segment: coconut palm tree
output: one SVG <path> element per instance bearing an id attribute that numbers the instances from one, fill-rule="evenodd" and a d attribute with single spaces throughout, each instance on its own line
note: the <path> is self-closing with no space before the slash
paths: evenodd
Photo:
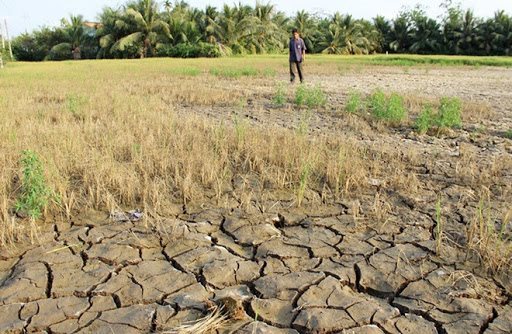
<path id="1" fill-rule="evenodd" d="M 321 36 L 318 25 L 318 20 L 307 12 L 303 10 L 297 12 L 291 21 L 291 25 L 298 30 L 305 43 L 308 50 L 313 51 L 321 38 Z"/>
<path id="2" fill-rule="evenodd" d="M 264 5 L 258 2 L 257 1 L 254 11 L 254 23 L 256 24 L 252 33 L 249 39 L 249 47 L 252 47 L 258 53 L 264 53 L 270 50 L 276 50 L 283 49 L 286 44 L 288 38 L 288 34 L 285 28 L 288 19 L 286 17 L 283 13 L 276 11 L 275 6 L 269 3 Z"/>
<path id="3" fill-rule="evenodd" d="M 409 49 L 411 36 L 411 32 L 410 30 L 411 26 L 408 15 L 402 12 L 398 17 L 393 20 L 392 23 L 390 49 L 396 52 L 405 52 Z"/>
<path id="4" fill-rule="evenodd" d="M 369 38 L 364 32 L 364 25 L 362 21 L 354 20 L 351 15 L 342 15 L 339 13 L 335 13 L 332 18 L 328 28 L 327 39 L 320 44 L 324 47 L 321 53 L 334 54 L 368 54 L 372 48 L 372 44 Z"/>
<path id="5" fill-rule="evenodd" d="M 156 1 L 151 0 L 140 0 L 136 2 L 128 4 L 125 10 L 124 17 L 116 22 L 116 27 L 121 28 L 130 27 L 131 33 L 121 38 L 114 46 L 123 51 L 128 47 L 133 46 L 137 46 L 141 58 L 144 58 L 151 54 L 153 49 L 160 40 L 172 38 L 170 31 L 169 24 L 161 19 Z"/>
<path id="6" fill-rule="evenodd" d="M 50 53 L 73 56 L 76 59 L 81 59 L 81 48 L 89 41 L 93 38 L 94 34 L 93 30 L 84 26 L 83 15 L 76 15 L 78 16 L 71 15 L 69 19 L 62 19 L 61 22 L 64 35 L 64 41 L 58 44 L 53 46 Z"/>
<path id="7" fill-rule="evenodd" d="M 231 8 L 229 5 L 224 5 L 221 14 L 214 20 L 210 20 L 210 24 L 212 25 L 217 42 L 220 43 L 222 49 L 233 52 L 237 54 L 241 54 L 247 51 L 246 45 L 247 40 L 252 34 L 256 25 L 255 17 L 252 14 L 252 8 L 249 6 L 245 6 L 240 3 Z"/>

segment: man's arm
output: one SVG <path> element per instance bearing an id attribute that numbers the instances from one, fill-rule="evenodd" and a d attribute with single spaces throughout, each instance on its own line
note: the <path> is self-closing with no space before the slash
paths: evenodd
<path id="1" fill-rule="evenodd" d="M 302 39 L 302 57 L 303 61 L 305 60 L 306 50 L 307 49 L 305 45 L 305 43 Z"/>

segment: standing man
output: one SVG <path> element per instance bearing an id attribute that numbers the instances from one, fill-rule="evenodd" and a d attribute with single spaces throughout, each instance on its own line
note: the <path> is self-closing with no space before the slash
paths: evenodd
<path id="1" fill-rule="evenodd" d="M 301 84 L 304 80 L 303 75 L 303 68 L 302 64 L 305 59 L 305 55 L 306 47 L 303 39 L 299 37 L 298 30 L 294 28 L 292 31 L 293 36 L 290 40 L 289 47 L 289 51 L 290 57 L 289 55 L 290 73 L 290 81 L 293 83 L 296 77 L 294 67 L 296 67 L 299 77 Z"/>

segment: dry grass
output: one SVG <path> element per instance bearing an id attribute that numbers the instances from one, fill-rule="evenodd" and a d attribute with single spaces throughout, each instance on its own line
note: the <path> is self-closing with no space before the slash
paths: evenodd
<path id="1" fill-rule="evenodd" d="M 493 216 L 493 211 L 490 205 L 490 193 L 488 189 L 483 189 L 480 196 L 480 200 L 473 219 L 467 228 L 467 236 L 468 248 L 477 254 L 480 258 L 483 265 L 493 273 L 497 273 L 503 270 L 508 270 L 512 265 L 512 209 L 509 209 L 502 218 Z"/>
<path id="2" fill-rule="evenodd" d="M 244 58 L 197 60 L 155 59 L 127 61 L 90 61 L 34 64 L 14 63 L 1 73 L 0 115 L 4 123 L 0 132 L 0 246 L 13 245 L 37 231 L 37 224 L 25 222 L 13 217 L 12 207 L 20 193 L 20 153 L 28 148 L 38 155 L 43 165 L 47 185 L 59 198 L 46 209 L 45 217 L 51 220 L 54 216 L 73 217 L 90 208 L 107 211 L 140 208 L 155 225 L 176 214 L 176 204 L 200 206 L 204 204 L 231 208 L 236 205 L 243 209 L 268 210 L 278 198 L 290 205 L 314 205 L 342 200 L 348 196 L 374 198 L 364 216 L 372 216 L 385 226 L 394 210 L 394 194 L 420 195 L 427 187 L 414 171 L 414 167 L 429 165 L 433 156 L 395 145 L 393 140 L 379 141 L 382 135 L 363 118 L 352 115 L 345 116 L 348 132 L 312 134 L 307 119 L 296 131 L 273 125 L 253 126 L 241 116 L 250 103 L 275 92 L 275 80 L 263 75 L 228 78 L 212 75 L 211 68 L 246 68 L 248 61 Z M 486 157 L 461 148 L 461 157 L 453 160 L 454 177 L 474 190 L 488 186 L 499 200 L 510 197 L 512 185 L 503 182 L 512 158 L 505 156 Z M 287 74 L 287 64 L 277 57 L 248 59 L 257 74 L 269 70 Z M 333 58 L 319 58 L 308 63 L 308 71 L 323 75 L 332 74 Z M 213 108 L 227 111 L 217 122 L 207 117 L 186 114 L 185 109 L 207 113 Z M 476 103 L 465 106 L 471 117 L 485 117 L 489 111 Z M 409 95 L 404 102 L 415 113 L 426 101 Z M 487 261 L 487 250 L 501 252 L 497 247 L 476 247 Z M 364 142 L 359 137 L 376 139 Z M 480 235 L 470 240 L 485 240 Z M 290 108 L 290 116 L 299 111 Z M 490 240 L 476 244 L 494 244 Z"/>
<path id="3" fill-rule="evenodd" d="M 220 83 L 205 70 L 201 77 L 173 74 L 169 67 L 180 67 L 182 60 L 157 60 L 141 61 L 70 62 L 35 64 L 16 64 L 2 74 L 1 85 L 5 87 L 0 112 L 5 124 L 0 130 L 0 146 L 4 154 L 0 161 L 0 187 L 1 245 L 13 244 L 26 232 L 22 225 L 12 219 L 11 209 L 19 193 L 20 153 L 28 148 L 38 155 L 43 165 L 47 184 L 60 200 L 47 208 L 47 217 L 58 215 L 69 217 L 89 208 L 111 211 L 120 208 L 139 207 L 151 217 L 171 216 L 176 203 L 209 202 L 222 206 L 232 198 L 247 202 L 265 192 L 285 190 L 296 194 L 299 204 L 309 189 L 322 189 L 322 198 L 334 198 L 366 188 L 368 178 L 400 173 L 388 165 L 389 156 L 377 154 L 346 138 L 314 137 L 275 127 L 253 127 L 233 116 L 232 122 L 219 124 L 205 118 L 179 113 L 180 106 L 204 107 L 210 105 L 228 105 L 242 107 L 239 100 L 250 95 L 244 88 L 260 78 L 228 79 Z M 258 188 L 233 189 L 233 179 L 249 175 L 258 179 Z M 220 65 L 192 60 L 191 65 L 199 68 Z M 303 182 L 307 165 L 307 182 Z"/>
<path id="4" fill-rule="evenodd" d="M 180 326 L 169 331 L 162 332 L 162 333 L 175 334 L 211 334 L 218 333 L 218 331 L 223 329 L 229 322 L 228 317 L 222 313 L 222 308 L 215 306 L 206 316 L 190 323 L 186 323 Z"/>

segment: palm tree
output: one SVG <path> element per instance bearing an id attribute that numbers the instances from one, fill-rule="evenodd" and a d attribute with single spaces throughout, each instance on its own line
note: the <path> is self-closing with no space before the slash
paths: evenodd
<path id="1" fill-rule="evenodd" d="M 247 39 L 251 36 L 256 25 L 255 19 L 252 13 L 252 8 L 248 6 L 244 6 L 240 3 L 232 8 L 228 5 L 224 5 L 223 10 L 216 20 L 211 20 L 210 22 L 214 30 L 216 39 L 220 44 L 222 49 L 239 54 L 243 53 L 247 51 L 246 45 Z"/>
<path id="2" fill-rule="evenodd" d="M 265 5 L 263 5 L 257 2 L 254 11 L 254 20 L 255 26 L 249 42 L 250 46 L 254 48 L 257 53 L 264 53 L 270 50 L 283 49 L 286 43 L 288 35 L 287 31 L 282 27 L 286 26 L 287 19 L 284 14 L 276 11 L 275 6 L 269 3 Z"/>
<path id="3" fill-rule="evenodd" d="M 292 24 L 294 28 L 298 29 L 305 43 L 308 50 L 312 51 L 315 49 L 316 45 L 320 38 L 320 33 L 317 20 L 307 12 L 303 10 L 297 12 L 295 16 L 292 20 Z"/>
<path id="4" fill-rule="evenodd" d="M 414 19 L 414 25 L 415 27 L 412 32 L 412 38 L 413 42 L 409 50 L 413 53 L 435 53 L 440 50 L 441 42 L 441 36 L 440 25 L 434 20 L 425 16 L 421 16 Z"/>
<path id="5" fill-rule="evenodd" d="M 322 53 L 333 54 L 368 54 L 372 48 L 372 44 L 369 38 L 365 34 L 363 21 L 354 20 L 351 15 L 342 15 L 339 13 L 335 13 L 328 28 L 328 32 L 326 40 L 322 42 L 323 48 Z"/>
<path id="6" fill-rule="evenodd" d="M 476 20 L 472 11 L 468 9 L 464 14 L 461 23 L 459 30 L 455 32 L 456 49 L 456 53 L 473 54 L 474 50 L 477 46 L 477 30 L 476 30 L 478 23 Z"/>
<path id="7" fill-rule="evenodd" d="M 117 56 L 123 57 L 118 47 L 118 42 L 120 38 L 127 35 L 131 32 L 128 25 L 127 26 L 123 20 L 123 13 L 118 9 L 114 9 L 109 7 L 105 7 L 99 17 L 102 26 L 97 30 L 96 35 L 99 39 L 99 43 L 100 49 L 97 56 L 99 58 L 109 58 Z"/>
<path id="8" fill-rule="evenodd" d="M 512 17 L 508 16 L 505 12 L 501 10 L 496 12 L 494 16 L 495 29 L 494 47 L 497 53 L 503 55 L 508 55 L 512 54 Z"/>
<path id="9" fill-rule="evenodd" d="M 172 38 L 170 31 L 169 24 L 160 18 L 156 1 L 151 0 L 139 0 L 139 1 L 128 5 L 125 11 L 124 19 L 120 20 L 115 24 L 119 27 L 124 27 L 129 26 L 133 32 L 121 38 L 116 45 L 122 52 L 129 46 L 137 45 L 141 58 L 147 57 L 151 53 L 153 48 L 159 41 L 163 37 L 168 39 Z"/>
<path id="10" fill-rule="evenodd" d="M 410 29 L 410 23 L 408 15 L 402 12 L 398 17 L 394 19 L 392 23 L 390 49 L 396 52 L 404 52 L 409 49 L 410 43 L 411 34 Z"/>
<path id="11" fill-rule="evenodd" d="M 67 54 L 71 55 L 72 53 L 75 59 L 81 59 L 81 50 L 82 46 L 86 43 L 88 39 L 92 38 L 93 34 L 90 29 L 85 27 L 83 17 L 82 15 L 76 15 L 78 16 L 71 15 L 68 21 L 66 18 L 61 20 L 63 31 L 65 35 L 65 41 L 53 46 L 51 50 L 52 53 Z"/>
<path id="12" fill-rule="evenodd" d="M 391 33 L 391 25 L 389 21 L 385 17 L 378 15 L 373 20 L 373 24 L 378 33 L 378 44 L 377 51 L 381 52 L 384 51 L 390 51 L 390 47 L 391 39 L 390 41 Z"/>

